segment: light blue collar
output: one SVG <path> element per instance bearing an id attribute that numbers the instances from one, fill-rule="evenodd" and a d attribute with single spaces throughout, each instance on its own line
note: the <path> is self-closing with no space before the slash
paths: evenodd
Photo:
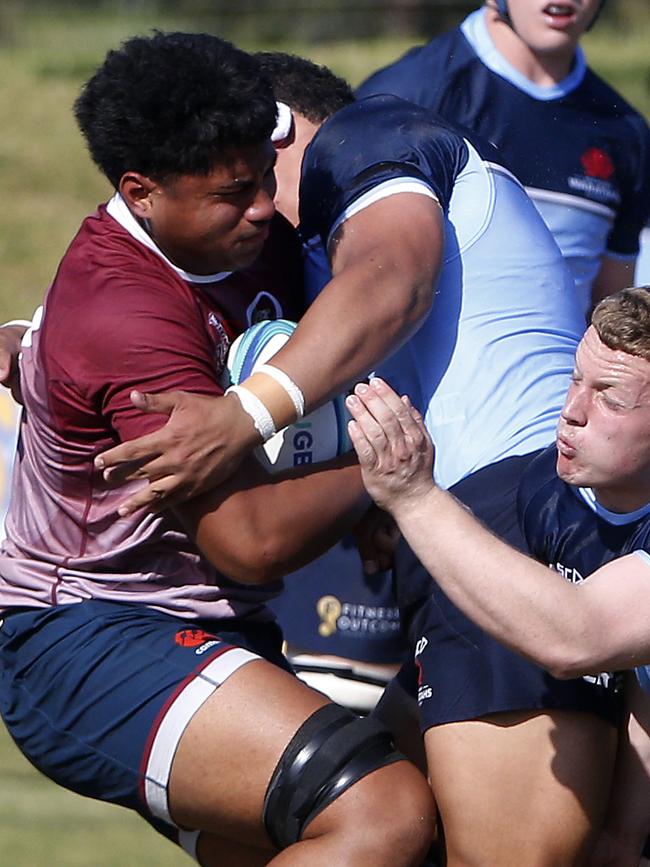
<path id="1" fill-rule="evenodd" d="M 486 8 L 480 8 L 468 16 L 461 24 L 461 31 L 483 64 L 496 74 L 508 81 L 513 85 L 533 98 L 542 101 L 550 101 L 567 95 L 582 83 L 587 68 L 583 50 L 579 46 L 576 51 L 575 60 L 572 70 L 561 82 L 548 86 L 542 86 L 534 83 L 512 66 L 497 49 L 489 34 L 485 20 Z"/>
<path id="2" fill-rule="evenodd" d="M 647 504 L 632 512 L 623 513 L 611 512 L 599 503 L 596 498 L 594 491 L 590 488 L 581 488 L 574 488 L 576 493 L 587 505 L 594 513 L 611 525 L 620 526 L 634 522 L 644 517 L 650 513 L 650 503 Z"/>

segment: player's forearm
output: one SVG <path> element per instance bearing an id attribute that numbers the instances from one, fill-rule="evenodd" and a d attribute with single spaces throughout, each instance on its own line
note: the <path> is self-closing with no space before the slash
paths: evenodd
<path id="1" fill-rule="evenodd" d="M 306 475 L 258 482 L 222 496 L 218 491 L 187 504 L 184 510 L 199 548 L 215 567 L 233 579 L 244 583 L 259 584 L 274 581 L 319 556 L 355 525 L 368 507 L 370 501 L 363 486 L 359 470 L 348 455 L 327 464 L 334 469 L 314 470 Z"/>
<path id="2" fill-rule="evenodd" d="M 551 570 L 510 547 L 493 535 L 447 492 L 432 486 L 430 493 L 415 504 L 409 501 L 406 509 L 394 508 L 393 513 L 402 533 L 418 557 L 453 602 L 480 626 L 503 643 L 545 667 L 558 676 L 575 676 L 581 665 L 588 665 L 582 673 L 590 672 L 590 662 L 583 663 L 584 645 L 591 645 L 591 626 L 577 595 L 577 589 Z"/>

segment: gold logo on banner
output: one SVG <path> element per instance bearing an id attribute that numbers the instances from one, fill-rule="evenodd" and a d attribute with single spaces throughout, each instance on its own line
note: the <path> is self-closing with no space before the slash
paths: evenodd
<path id="1" fill-rule="evenodd" d="M 323 637 L 328 637 L 337 631 L 337 621 L 342 609 L 341 603 L 337 597 L 330 595 L 319 598 L 316 607 L 317 613 L 321 620 L 318 630 L 319 634 Z"/>

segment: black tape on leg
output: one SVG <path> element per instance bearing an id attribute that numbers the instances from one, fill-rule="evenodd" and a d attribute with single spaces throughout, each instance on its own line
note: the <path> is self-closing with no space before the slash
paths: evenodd
<path id="1" fill-rule="evenodd" d="M 280 759 L 267 789 L 264 806 L 264 821 L 267 832 L 275 845 L 281 849 L 299 840 L 305 826 L 326 807 L 354 783 L 374 770 L 403 758 L 393 747 L 391 734 L 385 726 L 372 718 L 359 718 L 349 710 L 329 703 L 310 716 L 297 731 Z"/>

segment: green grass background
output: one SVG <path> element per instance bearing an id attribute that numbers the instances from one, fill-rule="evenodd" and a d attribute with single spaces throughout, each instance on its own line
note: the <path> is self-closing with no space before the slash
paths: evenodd
<path id="1" fill-rule="evenodd" d="M 10 0 L 1 0 L 9 5 L 0 7 L 0 117 L 4 118 L 0 143 L 0 320 L 31 314 L 53 276 L 59 260 L 83 216 L 109 196 L 109 188 L 89 160 L 73 120 L 70 107 L 83 80 L 98 66 L 108 48 L 135 33 L 144 33 L 156 26 L 165 29 L 197 29 L 195 20 L 125 13 L 125 3 L 115 3 L 115 13 L 96 14 L 90 4 L 67 14 L 27 13 L 21 3 L 12 13 Z M 618 88 L 637 107 L 650 116 L 650 18 L 647 13 L 615 28 L 604 21 L 585 40 L 588 57 L 594 67 Z M 405 37 L 386 38 L 368 42 L 344 41 L 305 45 L 292 43 L 272 46 L 302 53 L 319 62 L 325 62 L 356 84 L 380 65 L 400 55 L 413 41 Z M 269 48 L 249 37 L 242 42 L 246 48 Z"/>
<path id="2" fill-rule="evenodd" d="M 0 723 L 0 867 L 155 867 L 190 867 L 194 862 L 180 849 L 156 833 L 141 819 L 122 808 L 89 800 L 62 789 L 37 772 L 18 751 Z"/>
<path id="3" fill-rule="evenodd" d="M 196 20 L 127 13 L 125 4 L 115 3 L 115 12 L 96 13 L 90 3 L 66 13 L 27 12 L 25 6 L 3 0 L 0 15 L 0 116 L 3 120 L 0 147 L 0 320 L 30 315 L 51 280 L 59 260 L 83 216 L 109 196 L 110 190 L 88 159 L 69 110 L 82 82 L 100 62 L 107 50 L 129 36 L 156 28 L 197 30 Z M 142 820 L 118 808 L 93 802 L 65 792 L 35 772 L 20 755 L 0 725 L 0 867 L 165 867 L 192 863 L 175 847 L 157 836 Z M 650 117 L 650 20 L 647 14 L 614 22 L 602 22 L 584 41 L 590 64 L 637 107 Z M 239 43 L 251 49 L 271 48 L 294 51 L 331 66 L 355 85 L 374 69 L 401 54 L 414 40 L 397 36 L 362 43 L 344 40 L 322 44 L 264 44 L 250 35 Z M 641 13 L 647 0 L 635 6 Z"/>

